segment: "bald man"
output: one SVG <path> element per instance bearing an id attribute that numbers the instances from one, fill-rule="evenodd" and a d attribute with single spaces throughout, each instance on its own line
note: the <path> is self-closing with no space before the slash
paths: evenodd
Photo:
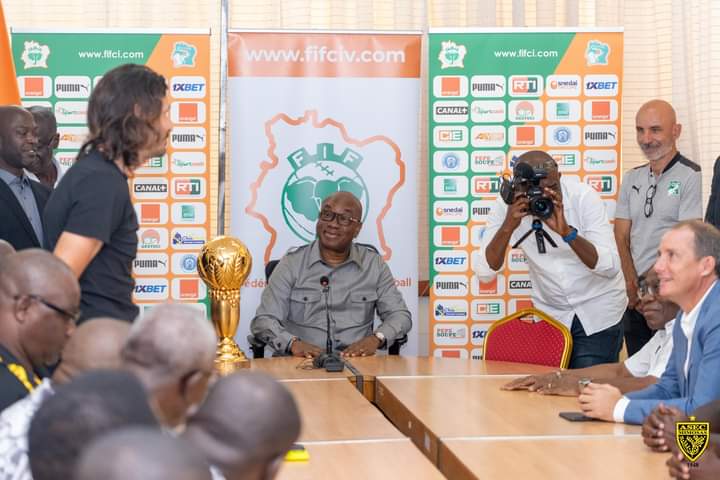
<path id="1" fill-rule="evenodd" d="M 121 352 L 124 368 L 135 374 L 146 388 L 153 409 L 161 424 L 169 428 L 179 427 L 184 423 L 188 411 L 202 401 L 206 393 L 208 383 L 213 373 L 217 337 L 211 324 L 200 310 L 186 304 L 165 303 L 154 307 L 133 323 L 126 343 Z"/>
<path id="2" fill-rule="evenodd" d="M 678 152 L 677 141 L 683 128 L 677 121 L 676 114 L 672 106 L 665 101 L 656 99 L 645 103 L 636 114 L 636 127 L 637 143 L 648 162 L 626 172 L 621 185 L 615 213 L 614 232 L 622 264 L 628 299 L 628 307 L 623 318 L 624 329 L 628 355 L 634 355 L 653 335 L 644 318 L 637 310 L 638 300 L 638 273 L 648 270 L 655 262 L 661 237 L 674 225 L 683 220 L 702 219 L 701 167 Z"/>
<path id="3" fill-rule="evenodd" d="M 39 182 L 51 190 L 55 187 L 62 177 L 63 172 L 60 164 L 54 156 L 54 150 L 58 148 L 59 142 L 59 134 L 57 128 L 57 122 L 53 110 L 47 107 L 39 106 L 32 106 L 27 109 L 33 116 L 37 128 L 38 142 L 36 150 L 37 154 L 36 159 L 29 167 L 26 172 L 28 177 Z"/>
<path id="4" fill-rule="evenodd" d="M 9 480 L 27 478 L 30 473 L 27 455 L 27 433 L 31 419 L 43 401 L 52 396 L 57 386 L 68 382 L 78 375 L 91 370 L 102 369 L 118 369 L 122 367 L 120 352 L 127 338 L 130 326 L 127 322 L 106 318 L 99 318 L 84 324 L 77 329 L 64 348 L 62 361 L 53 373 L 52 379 L 46 379 L 29 395 L 5 409 L 0 415 L 0 480 Z"/>
<path id="5" fill-rule="evenodd" d="M 28 249 L 9 255 L 0 262 L 0 411 L 28 394 L 39 385 L 42 377 L 47 376 L 47 367 L 55 365 L 60 358 L 60 353 L 75 329 L 75 322 L 79 315 L 80 292 L 77 280 L 68 266 L 50 253 L 37 249 Z"/>
<path id="6" fill-rule="evenodd" d="M 78 463 L 75 480 L 123 480 L 132 479 L 155 480 L 211 480 L 210 468 L 202 455 L 186 441 L 166 435 L 155 429 L 134 427 L 113 432 L 98 439 L 85 450 Z"/>
<path id="7" fill-rule="evenodd" d="M 520 156 L 514 169 L 515 185 L 509 204 L 500 195 L 491 208 L 479 251 L 473 255 L 473 270 L 480 280 L 485 282 L 493 280 L 503 265 L 508 247 L 517 245 L 527 257 L 532 288 L 530 296 L 535 307 L 545 312 L 567 327 L 572 336 L 573 346 L 569 368 L 583 368 L 604 363 L 616 363 L 622 344 L 622 328 L 621 319 L 627 303 L 619 257 L 603 201 L 595 191 L 585 183 L 564 181 L 555 161 L 547 152 L 529 151 Z M 545 200 L 552 202 L 553 208 L 549 215 L 530 209 L 529 184 L 517 181 L 528 176 L 536 180 Z M 556 246 L 543 238 L 544 252 L 534 234 L 523 239 L 528 230 L 532 233 L 536 219 Z"/>
<path id="8" fill-rule="evenodd" d="M 203 454 L 209 463 L 220 470 L 227 480 L 269 480 L 274 478 L 285 455 L 300 434 L 301 424 L 298 408 L 290 392 L 281 384 L 265 374 L 248 372 L 233 374 L 219 379 L 210 390 L 206 399 L 196 414 L 190 418 L 183 436 L 199 451 Z"/>

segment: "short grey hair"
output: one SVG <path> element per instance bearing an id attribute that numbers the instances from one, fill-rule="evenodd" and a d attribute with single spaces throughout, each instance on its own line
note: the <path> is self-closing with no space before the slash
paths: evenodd
<path id="1" fill-rule="evenodd" d="M 211 365 L 214 358 L 217 338 L 213 327 L 202 311 L 190 305 L 175 303 L 164 303 L 153 308 L 136 320 L 131 328 L 121 354 L 125 365 L 141 367 L 147 374 L 152 383 L 158 384 L 173 380 L 193 371 L 205 369 L 207 365 Z"/>
<path id="2" fill-rule="evenodd" d="M 720 230 L 711 224 L 698 220 L 687 220 L 678 223 L 671 228 L 675 231 L 683 228 L 687 228 L 693 232 L 694 236 L 694 251 L 696 258 L 700 259 L 704 257 L 712 257 L 715 262 L 715 273 L 720 278 Z"/>

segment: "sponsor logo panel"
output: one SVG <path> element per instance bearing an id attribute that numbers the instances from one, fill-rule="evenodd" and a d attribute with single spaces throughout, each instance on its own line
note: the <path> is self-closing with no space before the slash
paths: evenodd
<path id="1" fill-rule="evenodd" d="M 433 132 L 434 146 L 441 148 L 465 148 L 468 144 L 468 129 L 464 126 L 435 126 Z"/>
<path id="2" fill-rule="evenodd" d="M 560 172 L 576 172 L 580 170 L 581 164 L 580 159 L 581 155 L 579 150 L 549 150 L 548 153 L 557 162 Z"/>
<path id="3" fill-rule="evenodd" d="M 172 249 L 185 250 L 194 250 L 202 248 L 207 240 L 207 233 L 205 228 L 176 228 L 171 231 L 172 245 Z"/>
<path id="4" fill-rule="evenodd" d="M 207 135 L 204 127 L 174 127 L 170 134 L 170 143 L 173 148 L 178 149 L 195 149 L 204 148 L 206 144 Z"/>
<path id="5" fill-rule="evenodd" d="M 475 197 L 493 197 L 497 195 L 499 191 L 501 183 L 501 177 L 496 175 L 478 175 L 471 178 L 471 194 Z"/>
<path id="6" fill-rule="evenodd" d="M 436 345 L 461 346 L 468 344 L 468 326 L 463 324 L 436 324 L 433 328 L 433 335 Z"/>
<path id="7" fill-rule="evenodd" d="M 470 241 L 472 246 L 477 247 L 482 246 L 482 240 L 486 227 L 483 225 L 475 225 L 471 227 L 470 234 Z"/>
<path id="8" fill-rule="evenodd" d="M 85 124 L 87 121 L 87 102 L 77 101 L 59 101 L 53 106 L 56 119 L 58 124 Z"/>
<path id="9" fill-rule="evenodd" d="M 138 250 L 166 250 L 168 247 L 168 229 L 159 227 L 154 227 L 152 228 L 140 228 L 138 231 Z"/>
<path id="10" fill-rule="evenodd" d="M 434 269 L 439 272 L 463 272 L 467 271 L 469 267 L 468 252 L 461 250 L 436 250 L 433 255 L 433 261 Z"/>
<path id="11" fill-rule="evenodd" d="M 584 92 L 587 97 L 598 97 L 602 96 L 606 97 L 617 96 L 619 92 L 619 86 L 618 77 L 615 75 L 586 75 L 583 80 L 584 86 Z"/>
<path id="12" fill-rule="evenodd" d="M 543 127 L 535 125 L 523 125 L 521 126 L 513 126 L 509 127 L 509 141 L 511 147 L 537 147 L 543 145 Z"/>
<path id="13" fill-rule="evenodd" d="M 505 153 L 501 150 L 478 150 L 471 152 L 471 168 L 473 172 L 482 172 L 501 173 L 504 168 L 505 162 Z"/>
<path id="14" fill-rule="evenodd" d="M 169 263 L 168 255 L 164 253 L 138 253 L 133 262 L 133 273 L 136 275 L 167 275 L 170 266 Z"/>
<path id="15" fill-rule="evenodd" d="M 91 81 L 90 77 L 84 76 L 56 76 L 54 84 L 54 93 L 57 98 L 89 98 L 91 90 Z"/>
<path id="16" fill-rule="evenodd" d="M 174 275 L 197 275 L 197 253 L 174 253 L 171 258 L 171 270 Z"/>
<path id="17" fill-rule="evenodd" d="M 480 282 L 477 276 L 473 275 L 471 278 L 471 295 L 476 296 L 497 296 L 505 294 L 505 277 L 503 274 L 499 274 L 493 279 L 486 282 Z"/>
<path id="18" fill-rule="evenodd" d="M 583 164 L 586 171 L 612 171 L 616 170 L 618 164 L 617 159 L 617 150 L 585 150 L 583 157 Z"/>
<path id="19" fill-rule="evenodd" d="M 527 296 L 531 294 L 532 288 L 531 281 L 528 274 L 510 274 L 508 277 L 508 294 L 515 296 Z"/>
<path id="20" fill-rule="evenodd" d="M 199 177 L 178 177 L 172 179 L 172 198 L 177 199 L 203 199 L 206 195 L 206 182 L 205 178 Z"/>
<path id="21" fill-rule="evenodd" d="M 206 223 L 207 216 L 206 211 L 206 204 L 198 202 L 191 203 L 173 203 L 171 212 L 173 224 L 194 224 L 198 225 Z"/>
<path id="22" fill-rule="evenodd" d="M 463 247 L 467 245 L 468 241 L 468 230 L 466 226 L 460 225 L 447 226 L 442 225 L 434 227 L 433 235 L 435 246 L 440 247 Z"/>
<path id="23" fill-rule="evenodd" d="M 543 77 L 538 75 L 514 75 L 509 77 L 510 91 L 510 97 L 540 97 L 543 93 Z"/>
<path id="24" fill-rule="evenodd" d="M 584 177 L 583 181 L 591 187 L 602 196 L 611 196 L 616 193 L 617 179 L 614 174 L 605 174 L 601 175 L 588 175 Z"/>
<path id="25" fill-rule="evenodd" d="M 492 101 L 486 100 L 484 101 L 473 101 L 471 105 L 471 120 L 475 123 L 500 123 L 505 121 L 506 115 L 506 107 L 504 101 Z"/>
<path id="26" fill-rule="evenodd" d="M 150 158 L 140 167 L 136 171 L 137 174 L 163 174 L 167 173 L 168 169 L 167 162 L 167 155 L 162 155 L 164 156 Z"/>
<path id="27" fill-rule="evenodd" d="M 457 98 L 466 97 L 468 94 L 468 78 L 464 76 L 436 76 L 433 80 L 433 93 L 435 97 L 442 98 Z"/>
<path id="28" fill-rule="evenodd" d="M 472 221 L 483 224 L 487 222 L 488 216 L 492 209 L 495 204 L 495 200 L 474 200 L 471 204 L 471 217 Z"/>
<path id="29" fill-rule="evenodd" d="M 144 202 L 140 203 L 135 203 L 134 206 L 138 220 L 141 225 L 155 225 L 168 223 L 168 205 L 164 203 L 149 203 Z"/>
<path id="30" fill-rule="evenodd" d="M 460 123 L 467 122 L 469 115 L 469 108 L 466 101 L 437 101 L 433 103 L 433 118 L 436 123 Z"/>
<path id="31" fill-rule="evenodd" d="M 164 278 L 149 278 L 141 277 L 135 280 L 136 282 L 133 293 L 133 299 L 139 301 L 144 301 L 151 300 L 160 301 L 167 300 L 169 296 L 169 290 L 168 279 Z"/>
<path id="32" fill-rule="evenodd" d="M 468 317 L 468 303 L 466 300 L 454 299 L 446 299 L 438 299 L 434 301 L 433 308 L 433 312 L 434 318 L 438 321 L 465 321 Z"/>
<path id="33" fill-rule="evenodd" d="M 608 147 L 617 145 L 618 141 L 618 133 L 616 125 L 586 125 L 583 130 L 583 144 L 589 147 Z"/>
<path id="34" fill-rule="evenodd" d="M 456 150 L 449 151 L 436 151 L 433 155 L 433 166 L 435 171 L 439 173 L 463 173 L 467 171 L 468 167 L 468 155 L 466 151 Z"/>
<path id="35" fill-rule="evenodd" d="M 86 139 L 88 134 L 88 128 L 84 126 L 68 126 L 60 125 L 58 127 L 59 141 L 58 149 L 67 150 L 79 150 Z"/>
<path id="36" fill-rule="evenodd" d="M 467 276 L 463 275 L 435 275 L 433 282 L 433 291 L 435 295 L 443 297 L 448 296 L 454 297 L 461 296 L 463 297 L 467 295 L 469 291 L 469 281 Z"/>
<path id="37" fill-rule="evenodd" d="M 506 142 L 506 134 L 505 127 L 501 125 L 476 125 L 471 128 L 471 142 L 473 147 L 478 148 L 500 148 L 505 146 Z"/>
<path id="38" fill-rule="evenodd" d="M 514 271 L 528 271 L 528 266 L 527 259 L 522 249 L 510 249 L 508 253 L 508 266 L 509 270 Z"/>
<path id="39" fill-rule="evenodd" d="M 477 348 L 475 348 L 471 350 L 470 357 L 472 360 L 482 360 L 483 358 L 483 349 Z"/>
<path id="40" fill-rule="evenodd" d="M 206 97 L 206 81 L 204 77 L 198 76 L 176 76 L 171 78 L 170 85 L 170 93 L 172 98 L 181 99 L 201 99 Z"/>
<path id="41" fill-rule="evenodd" d="M 52 94 L 52 79 L 48 76 L 20 76 L 18 79 L 18 84 L 20 96 L 24 98 L 49 98 Z"/>
<path id="42" fill-rule="evenodd" d="M 550 97 L 576 97 L 580 95 L 582 84 L 582 80 L 579 75 L 550 75 L 547 77 L 546 88 L 546 94 Z"/>
<path id="43" fill-rule="evenodd" d="M 150 177 L 137 177 L 132 179 L 132 190 L 136 199 L 166 199 L 168 195 L 168 182 L 166 178 Z"/>
<path id="44" fill-rule="evenodd" d="M 471 341 L 472 345 L 479 346 L 484 345 L 484 340 L 490 325 L 488 322 L 483 324 L 472 324 L 471 329 Z"/>
<path id="45" fill-rule="evenodd" d="M 468 354 L 467 350 L 463 349 L 435 349 L 433 352 L 433 356 L 436 358 L 445 358 L 464 359 L 468 359 Z"/>
<path id="46" fill-rule="evenodd" d="M 514 100 L 509 102 L 508 109 L 508 115 L 511 122 L 538 122 L 543 120 L 544 113 L 543 102 L 536 100 Z"/>
<path id="47" fill-rule="evenodd" d="M 433 180 L 433 192 L 436 197 L 443 198 L 465 198 L 468 194 L 468 178 L 464 176 L 446 176 L 438 175 Z"/>
<path id="48" fill-rule="evenodd" d="M 171 289 L 172 299 L 176 300 L 185 301 L 193 300 L 196 301 L 204 299 L 207 295 L 207 288 L 201 280 L 197 278 L 177 278 L 172 280 L 171 285 Z"/>
<path id="49" fill-rule="evenodd" d="M 172 102 L 170 113 L 172 122 L 176 124 L 181 124 L 206 123 L 206 106 L 204 102 Z"/>
<path id="50" fill-rule="evenodd" d="M 571 100 L 552 100 L 548 101 L 546 106 L 547 110 L 546 113 L 548 121 L 555 122 L 576 122 L 580 120 L 581 114 L 581 106 L 579 100 Z"/>
<path id="51" fill-rule="evenodd" d="M 548 125 L 546 132 L 546 142 L 549 146 L 558 147 L 575 147 L 579 146 L 581 142 L 580 127 L 577 125 Z"/>
<path id="52" fill-rule="evenodd" d="M 173 173 L 180 174 L 202 174 L 206 172 L 206 153 L 198 151 L 191 151 L 189 152 L 174 152 L 171 157 L 171 169 Z"/>
<path id="53" fill-rule="evenodd" d="M 604 99 L 602 100 L 588 100 L 584 102 L 584 110 L 583 108 L 585 122 L 599 122 L 616 121 L 618 117 L 618 104 L 616 100 L 612 99 Z"/>
<path id="54" fill-rule="evenodd" d="M 505 315 L 505 302 L 501 299 L 476 299 L 471 301 L 471 319 L 474 321 L 492 321 L 502 319 Z"/>
<path id="55" fill-rule="evenodd" d="M 468 206 L 467 202 L 461 201 L 452 201 L 442 200 L 433 202 L 433 217 L 436 222 L 444 223 L 457 222 L 464 223 L 468 221 Z"/>
<path id="56" fill-rule="evenodd" d="M 509 312 L 512 313 L 526 309 L 533 308 L 534 306 L 532 300 L 529 298 L 515 298 L 510 300 L 509 301 Z"/>
<path id="57" fill-rule="evenodd" d="M 505 77 L 500 75 L 476 75 L 471 77 L 470 84 L 470 92 L 473 97 L 478 98 L 484 97 L 487 98 L 500 98 L 505 96 L 507 90 Z"/>

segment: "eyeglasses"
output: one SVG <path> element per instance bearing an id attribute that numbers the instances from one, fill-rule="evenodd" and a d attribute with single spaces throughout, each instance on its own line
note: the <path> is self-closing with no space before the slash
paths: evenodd
<path id="1" fill-rule="evenodd" d="M 74 323 L 77 323 L 82 313 L 78 310 L 75 314 L 61 308 L 46 300 L 40 296 L 32 294 L 28 294 L 24 295 L 42 304 L 48 308 L 63 316 Z M 13 299 L 17 301 L 22 295 L 16 295 Z"/>
<path id="2" fill-rule="evenodd" d="M 646 198 L 644 208 L 644 213 L 646 218 L 649 218 L 653 213 L 653 204 L 652 202 L 656 192 L 656 185 L 650 185 L 646 193 Z"/>
<path id="3" fill-rule="evenodd" d="M 343 213 L 338 213 L 331 210 L 322 210 L 319 216 L 320 220 L 327 222 L 333 222 L 337 217 L 337 223 L 341 226 L 348 226 L 355 222 L 360 223 L 360 220 Z"/>

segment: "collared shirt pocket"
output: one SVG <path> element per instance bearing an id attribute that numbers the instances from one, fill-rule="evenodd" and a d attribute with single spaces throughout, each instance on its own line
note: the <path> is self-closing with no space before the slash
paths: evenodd
<path id="1" fill-rule="evenodd" d="M 371 323 L 374 319 L 376 305 L 378 298 L 377 291 L 359 291 L 350 293 L 351 306 L 351 322 L 356 325 Z"/>
<path id="2" fill-rule="evenodd" d="M 311 318 L 314 310 L 320 307 L 321 298 L 321 294 L 318 290 L 300 289 L 295 289 L 290 292 L 290 308 L 288 313 L 289 317 L 289 321 L 298 325 L 302 325 L 305 323 L 305 319 Z"/>

